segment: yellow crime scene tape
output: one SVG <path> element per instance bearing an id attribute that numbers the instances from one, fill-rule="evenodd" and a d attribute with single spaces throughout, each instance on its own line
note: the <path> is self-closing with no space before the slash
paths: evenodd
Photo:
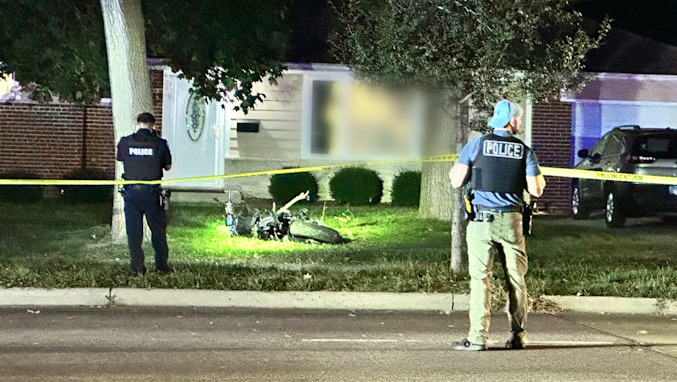
<path id="1" fill-rule="evenodd" d="M 622 173 L 585 170 L 548 167 L 541 167 L 543 175 L 548 176 L 583 179 L 604 180 L 633 183 L 671 185 L 677 185 L 677 177 L 650 175 L 646 175 Z"/>
<path id="2" fill-rule="evenodd" d="M 269 175 L 286 174 L 304 172 L 313 172 L 329 170 L 335 170 L 354 167 L 365 167 L 383 165 L 398 164 L 420 162 L 454 162 L 458 157 L 457 153 L 448 155 L 442 155 L 419 158 L 350 163 L 312 166 L 293 168 L 272 170 L 268 170 L 231 174 L 194 177 L 169 179 L 150 181 L 128 180 L 83 180 L 29 179 L 0 179 L 0 186 L 5 185 L 111 185 L 140 184 L 154 185 L 191 182 L 224 179 L 229 179 Z"/>
<path id="3" fill-rule="evenodd" d="M 135 184 L 164 185 L 178 183 L 250 177 L 305 172 L 313 172 L 356 167 L 363 167 L 420 162 L 424 163 L 447 162 L 453 162 L 458 159 L 458 154 L 448 154 L 411 159 L 389 160 L 313 166 L 283 169 L 258 171 L 232 174 L 170 179 L 152 181 L 124 180 L 69 180 L 27 179 L 0 179 L 0 186 L 7 185 L 93 185 L 95 186 Z M 600 180 L 608 180 L 622 182 L 667 185 L 677 185 L 677 177 L 665 176 L 632 174 L 550 167 L 541 167 L 542 175 L 557 177 Z"/>

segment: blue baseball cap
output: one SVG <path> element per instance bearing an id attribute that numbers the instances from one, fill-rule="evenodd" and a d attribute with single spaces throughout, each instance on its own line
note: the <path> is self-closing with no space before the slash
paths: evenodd
<path id="1" fill-rule="evenodd" d="M 494 113 L 492 118 L 488 121 L 488 126 L 494 128 L 504 128 L 510 121 L 514 117 L 518 114 L 521 114 L 517 111 L 522 109 L 519 106 L 505 99 L 498 102 L 494 107 Z"/>

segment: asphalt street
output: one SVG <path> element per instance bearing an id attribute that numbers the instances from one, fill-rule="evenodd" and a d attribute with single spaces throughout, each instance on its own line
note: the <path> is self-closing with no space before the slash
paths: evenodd
<path id="1" fill-rule="evenodd" d="M 451 350 L 451 343 L 464 337 L 468 321 L 466 312 L 431 313 L 269 310 L 192 308 L 46 308 L 39 310 L 12 308 L 0 309 L 0 381 L 479 381 L 498 380 L 563 381 L 677 381 L 677 317 L 662 316 L 581 314 L 531 314 L 528 320 L 530 346 L 524 350 L 505 350 L 501 348 L 507 333 L 507 320 L 502 313 L 493 317 L 490 350 L 485 352 L 459 352 Z"/>

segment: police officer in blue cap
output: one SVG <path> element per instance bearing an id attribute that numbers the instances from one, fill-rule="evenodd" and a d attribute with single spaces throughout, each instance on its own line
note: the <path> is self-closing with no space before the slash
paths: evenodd
<path id="1" fill-rule="evenodd" d="M 162 274 L 169 272 L 168 261 L 168 247 L 166 239 L 166 214 L 161 202 L 161 191 L 159 185 L 137 184 L 132 184 L 124 186 L 124 208 L 127 234 L 131 260 L 131 270 L 136 275 L 144 275 L 146 271 L 142 247 L 143 233 L 143 216 L 145 215 L 152 234 L 152 243 L 155 253 L 155 271 Z M 149 113 L 140 113 L 136 121 L 136 133 L 121 138 L 117 146 L 117 160 L 124 162 L 124 180 L 152 181 L 162 179 L 164 170 L 171 170 L 172 160 L 170 151 L 166 141 L 155 134 L 155 117 Z"/>
<path id="2" fill-rule="evenodd" d="M 490 321 L 491 287 L 494 252 L 498 253 L 504 268 L 508 293 L 508 314 L 511 330 L 506 347 L 514 349 L 524 348 L 526 340 L 525 324 L 527 312 L 527 292 L 524 277 L 527 270 L 527 257 L 522 225 L 523 199 L 525 188 L 532 196 L 541 197 L 545 186 L 545 180 L 539 168 L 538 161 L 532 149 L 514 136 L 521 128 L 523 111 L 518 104 L 506 100 L 502 100 L 495 105 L 493 116 L 488 123 L 494 132 L 469 142 L 464 148 L 449 174 L 452 185 L 455 189 L 469 183 L 474 217 L 468 224 L 467 236 L 470 283 L 470 295 L 469 308 L 470 328 L 467 338 L 457 344 L 455 350 L 486 350 Z"/>

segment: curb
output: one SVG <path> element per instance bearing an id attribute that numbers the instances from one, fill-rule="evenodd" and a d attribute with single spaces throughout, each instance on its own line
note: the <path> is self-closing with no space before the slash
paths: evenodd
<path id="1" fill-rule="evenodd" d="M 70 306 L 92 306 L 107 305 L 108 301 L 106 297 L 109 293 L 109 289 L 101 288 L 84 288 L 62 289 L 18 288 L 2 288 L 0 291 L 0 307 L 47 307 Z"/>
<path id="2" fill-rule="evenodd" d="M 128 306 L 137 307 L 194 307 L 227 308 L 284 309 L 387 311 L 431 311 L 442 312 L 467 311 L 469 296 L 465 294 L 433 293 L 343 292 L 273 292 L 237 291 L 121 288 L 117 289 L 93 288 L 49 289 L 29 288 L 0 288 L 0 307 L 25 307 L 29 308 L 56 307 Z M 543 299 L 566 311 L 584 313 L 617 314 L 677 315 L 677 301 L 663 299 L 583 296 L 543 296 Z"/>
<path id="3" fill-rule="evenodd" d="M 585 313 L 612 314 L 647 314 L 670 315 L 677 315 L 677 301 L 664 299 L 646 298 L 610 297 L 602 296 L 543 296 L 544 299 L 556 305 L 565 311 Z"/>
<path id="4" fill-rule="evenodd" d="M 123 288 L 117 289 L 88 289 L 82 288 L 60 289 L 10 288 L 0 290 L 0 307 L 62 307 L 103 306 L 114 305 L 118 306 L 240 308 L 291 309 L 348 310 L 431 311 L 449 312 L 454 311 L 468 311 L 468 296 L 451 294 L 356 292 L 267 292 L 245 291 L 193 290 Z"/>

